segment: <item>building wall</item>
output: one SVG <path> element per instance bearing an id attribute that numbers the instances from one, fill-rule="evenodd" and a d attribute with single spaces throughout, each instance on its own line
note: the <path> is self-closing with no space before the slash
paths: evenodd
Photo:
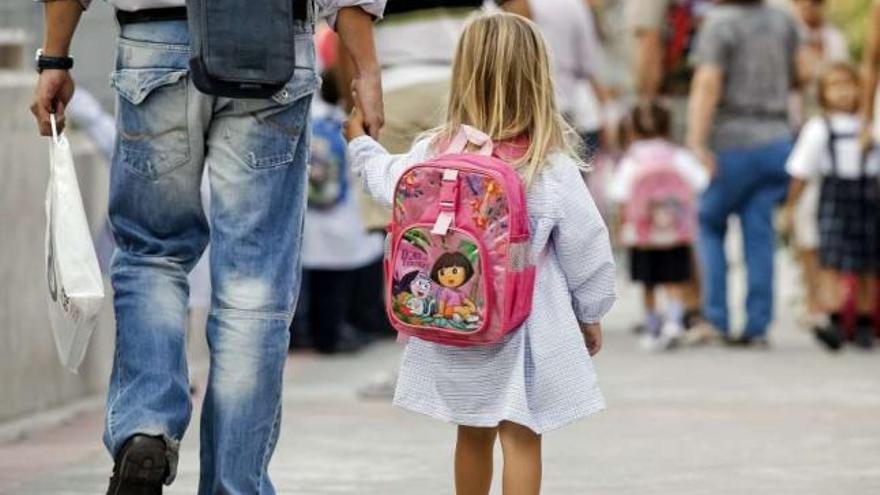
<path id="1" fill-rule="evenodd" d="M 48 175 L 48 141 L 36 134 L 33 119 L 27 108 L 36 78 L 31 72 L 0 72 L 0 106 L 4 111 L 0 116 L 0 239 L 0 378 L 0 422 L 62 405 L 99 392 L 105 387 L 112 357 L 113 319 L 110 305 L 105 305 L 100 327 L 96 332 L 79 375 L 70 374 L 59 365 L 47 318 L 44 258 L 44 201 Z M 106 164 L 82 134 L 72 133 L 71 138 L 82 193 L 92 229 L 102 227 L 105 217 L 108 177 Z"/>

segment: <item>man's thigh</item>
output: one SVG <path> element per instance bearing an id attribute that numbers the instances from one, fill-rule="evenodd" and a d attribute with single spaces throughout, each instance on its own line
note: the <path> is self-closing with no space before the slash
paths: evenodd
<path id="1" fill-rule="evenodd" d="M 202 209 L 199 191 L 203 158 L 200 120 L 193 118 L 202 102 L 188 79 L 188 48 L 185 37 L 186 22 L 156 24 L 148 36 L 139 36 L 126 27 L 121 33 L 117 48 L 116 68 L 111 77 L 111 82 L 117 93 L 117 136 L 111 173 L 110 215 L 118 246 L 128 254 L 172 257 L 188 266 L 196 261 L 207 241 L 207 226 Z"/>
<path id="2" fill-rule="evenodd" d="M 314 71 L 298 71 L 283 93 L 269 100 L 230 100 L 215 114 L 208 143 L 207 164 L 211 188 L 211 268 L 214 285 L 214 309 L 232 309 L 287 314 L 291 312 L 294 296 L 298 289 L 299 258 L 305 202 L 306 173 L 309 157 L 309 115 L 311 99 L 317 83 Z"/>

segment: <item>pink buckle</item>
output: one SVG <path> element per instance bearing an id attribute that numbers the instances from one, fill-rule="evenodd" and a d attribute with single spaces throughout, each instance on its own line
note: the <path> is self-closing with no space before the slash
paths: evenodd
<path id="1" fill-rule="evenodd" d="M 458 197 L 459 184 L 458 183 L 458 171 L 454 170 L 446 170 L 444 172 L 439 199 L 441 211 L 454 211 Z"/>

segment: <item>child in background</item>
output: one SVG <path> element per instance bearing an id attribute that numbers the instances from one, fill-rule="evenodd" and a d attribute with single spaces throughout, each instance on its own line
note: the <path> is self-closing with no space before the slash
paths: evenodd
<path id="1" fill-rule="evenodd" d="M 880 185 L 876 179 L 880 170 L 875 152 L 864 150 L 859 141 L 865 125 L 858 115 L 860 96 L 860 76 L 854 67 L 838 62 L 827 69 L 820 80 L 820 100 L 825 114 L 809 121 L 804 127 L 787 164 L 787 169 L 793 179 L 784 213 L 784 227 L 789 229 L 793 222 L 794 209 L 809 181 L 816 176 L 822 178 L 819 211 L 819 262 L 829 280 L 826 285 L 830 293 L 821 299 L 828 302 L 825 309 L 831 316 L 829 325 L 815 329 L 816 338 L 831 350 L 839 350 L 848 336 L 861 348 L 870 348 L 873 344 L 874 331 L 872 313 L 877 298 L 875 279 L 880 262 L 878 251 L 880 245 Z"/>
<path id="2" fill-rule="evenodd" d="M 566 139 L 575 137 L 557 110 L 545 42 L 533 23 L 513 14 L 493 14 L 475 18 L 465 27 L 456 52 L 446 124 L 415 144 L 407 154 L 391 155 L 365 133 L 359 113 L 352 114 L 346 129 L 353 166 L 362 173 L 365 186 L 375 199 L 390 206 L 397 181 L 408 169 L 438 154 L 465 123 L 490 135 L 497 151 L 520 173 L 526 185 L 530 233 L 529 256 L 535 261 L 538 272 L 531 314 L 524 324 L 497 344 L 457 348 L 409 337 L 401 366 L 394 404 L 459 426 L 455 460 L 456 492 L 460 495 L 488 495 L 493 473 L 493 448 L 499 436 L 504 456 L 504 493 L 538 495 L 541 482 L 541 435 L 602 410 L 604 403 L 590 356 L 601 349 L 601 320 L 615 300 L 614 267 L 607 230 L 581 176 L 578 158 Z"/>
<path id="3" fill-rule="evenodd" d="M 794 11 L 798 20 L 804 45 L 805 62 L 813 79 L 799 92 L 800 98 L 793 97 L 794 121 L 799 128 L 806 120 L 822 113 L 818 92 L 819 79 L 825 67 L 833 63 L 849 61 L 849 55 L 847 42 L 842 32 L 829 21 L 825 12 L 827 0 L 793 0 Z M 824 325 L 825 316 L 822 310 L 822 289 L 819 282 L 821 278 L 818 256 L 819 242 L 818 212 L 820 179 L 817 175 L 809 181 L 795 209 L 791 240 L 801 267 L 801 276 L 805 299 L 805 312 L 798 318 L 807 326 Z"/>
<path id="4" fill-rule="evenodd" d="M 314 99 L 311 114 L 312 134 L 310 142 L 311 154 L 308 183 L 308 206 L 305 216 L 302 245 L 302 262 L 304 270 L 303 298 L 298 307 L 291 344 L 295 348 L 302 348 L 309 344 L 321 355 L 359 351 L 370 339 L 351 316 L 355 307 L 381 304 L 381 298 L 377 295 L 374 300 L 358 300 L 353 290 L 357 270 L 369 264 L 382 253 L 382 238 L 367 233 L 360 214 L 359 204 L 351 190 L 349 178 L 350 168 L 346 158 L 346 144 L 342 134 L 342 125 L 345 119 L 341 94 L 338 90 L 335 70 L 329 69 L 322 74 L 323 82 L 319 97 Z M 299 331 L 304 327 L 308 329 L 308 333 Z"/>
<path id="5" fill-rule="evenodd" d="M 656 102 L 634 108 L 630 118 L 632 141 L 613 178 L 609 190 L 609 195 L 621 208 L 621 240 L 629 249 L 631 279 L 644 285 L 644 305 L 646 312 L 644 325 L 645 347 L 652 350 L 668 348 L 676 344 L 685 327 L 684 289 L 686 284 L 692 279 L 692 244 L 694 240 L 696 221 L 696 196 L 709 182 L 708 174 L 693 155 L 670 142 L 671 113 Z M 658 291 L 664 288 L 666 305 L 662 310 L 658 307 Z"/>

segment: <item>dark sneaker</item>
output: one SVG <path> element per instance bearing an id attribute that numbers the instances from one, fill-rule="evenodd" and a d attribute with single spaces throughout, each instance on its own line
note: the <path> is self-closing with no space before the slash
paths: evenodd
<path id="1" fill-rule="evenodd" d="M 136 435 L 129 439 L 116 456 L 113 473 L 107 495 L 162 495 L 163 485 L 168 475 L 169 468 L 166 456 L 166 443 L 160 438 L 140 435 Z"/>
<path id="2" fill-rule="evenodd" d="M 824 327 L 816 327 L 814 330 L 814 334 L 817 340 L 830 351 L 839 351 L 843 346 L 844 342 L 844 338 L 840 329 L 838 326 L 832 324 Z"/>
<path id="3" fill-rule="evenodd" d="M 867 350 L 873 348 L 874 344 L 874 327 L 866 325 L 861 325 L 856 329 L 853 341 L 856 346 L 862 349 L 866 349 Z"/>
<path id="4" fill-rule="evenodd" d="M 766 336 L 762 335 L 748 335 L 744 334 L 736 337 L 726 337 L 726 343 L 732 347 L 746 348 L 769 349 L 770 347 L 770 343 Z"/>

